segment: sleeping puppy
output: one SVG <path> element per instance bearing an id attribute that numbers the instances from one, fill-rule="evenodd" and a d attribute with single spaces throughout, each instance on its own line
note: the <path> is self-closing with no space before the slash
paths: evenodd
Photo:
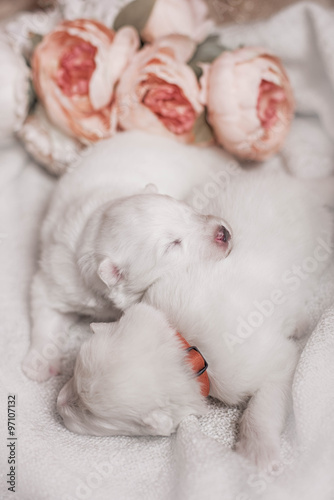
<path id="1" fill-rule="evenodd" d="M 207 361 L 210 384 L 210 395 L 230 405 L 249 402 L 241 420 L 238 451 L 261 466 L 279 458 L 280 435 L 289 406 L 292 381 L 299 353 L 295 338 L 307 332 L 307 305 L 321 275 L 332 260 L 332 218 L 322 199 L 317 198 L 305 186 L 304 182 L 279 173 L 257 171 L 253 173 L 243 172 L 231 182 L 227 190 L 207 202 L 207 212 L 227 216 L 233 227 L 233 250 L 226 260 L 205 262 L 167 273 L 147 290 L 143 300 L 163 312 L 175 331 L 181 332 L 189 344 L 197 346 Z M 180 421 L 171 392 L 180 400 L 180 390 L 185 398 L 185 410 L 197 414 L 202 400 L 199 392 L 191 408 L 186 397 L 194 394 L 188 379 L 177 371 L 173 374 L 171 356 L 179 360 L 180 352 L 175 341 L 165 349 L 158 350 L 157 344 L 152 341 L 151 322 L 147 319 L 147 342 L 143 353 L 137 345 L 139 355 L 134 372 L 126 352 L 132 352 L 128 344 L 123 350 L 122 341 L 127 342 L 128 329 L 133 342 L 136 330 L 140 339 L 145 336 L 145 328 L 125 315 L 123 327 L 100 327 L 105 330 L 103 337 L 93 339 L 83 347 L 78 359 L 73 378 L 61 392 L 58 402 L 59 411 L 70 429 L 93 434 L 132 434 L 163 433 L 168 429 L 172 432 Z M 325 190 L 333 197 L 333 184 L 325 180 Z M 109 355 L 102 357 L 98 346 L 104 342 Z M 159 416 L 156 429 L 148 416 L 152 413 Z M 118 374 L 122 382 L 121 395 L 112 382 L 118 380 Z M 95 364 L 108 376 L 101 378 Z M 157 324 L 156 331 L 158 344 L 165 341 L 160 339 Z M 160 427 L 161 421 L 170 423 L 165 428 Z M 140 365 L 139 356 L 143 356 L 144 363 Z M 158 385 L 151 389 L 154 380 Z M 114 351 L 109 350 L 109 341 Z"/>
<path id="2" fill-rule="evenodd" d="M 164 315 L 153 307 L 140 303 L 129 308 L 117 323 L 97 323 L 90 325 L 94 335 L 82 345 L 75 364 L 74 375 L 61 390 L 57 402 L 57 408 L 67 428 L 76 433 L 100 436 L 109 435 L 170 435 L 176 428 L 182 419 L 191 414 L 200 415 L 206 412 L 205 398 L 201 391 L 201 386 L 191 365 L 188 361 L 189 353 L 176 331 L 168 323 Z"/>
<path id="3" fill-rule="evenodd" d="M 86 158 L 78 168 L 63 177 L 55 191 L 41 234 L 41 254 L 39 268 L 33 280 L 31 295 L 32 327 L 31 348 L 23 364 L 24 373 L 34 380 L 43 381 L 59 372 L 61 359 L 59 334 L 63 334 L 79 315 L 87 315 L 99 321 L 111 321 L 119 318 L 121 312 L 140 299 L 147 288 L 171 268 L 178 268 L 191 262 L 225 258 L 231 248 L 231 230 L 223 219 L 199 214 L 184 203 L 165 194 L 184 199 L 193 184 L 198 182 L 211 171 L 219 170 L 225 157 L 217 150 L 204 150 L 177 144 L 168 139 L 155 138 L 153 142 L 150 135 L 134 132 L 121 134 L 96 146 L 94 154 Z M 163 194 L 156 194 L 154 182 Z"/>

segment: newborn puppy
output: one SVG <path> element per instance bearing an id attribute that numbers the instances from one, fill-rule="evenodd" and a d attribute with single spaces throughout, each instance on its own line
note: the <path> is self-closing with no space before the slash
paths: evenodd
<path id="1" fill-rule="evenodd" d="M 103 323 L 91 324 L 94 336 L 83 344 L 77 357 L 73 376 L 60 391 L 57 402 L 57 407 L 66 427 L 73 432 L 98 436 L 111 435 L 169 435 L 174 431 L 182 419 L 191 414 L 198 415 L 205 413 L 206 406 L 200 379 L 189 362 L 190 353 L 174 329 L 170 326 L 162 313 L 148 305 L 141 303 L 129 308 L 119 322 L 107 324 Z M 195 353 L 199 359 L 201 354 Z"/>
<path id="2" fill-rule="evenodd" d="M 197 182 L 222 163 L 223 156 L 213 149 L 205 155 L 197 148 L 191 148 L 163 138 L 156 138 L 140 133 L 124 133 L 96 146 L 94 154 L 86 158 L 78 168 L 64 176 L 56 189 L 42 230 L 40 263 L 32 285 L 31 295 L 32 329 L 31 348 L 23 364 L 24 374 L 35 380 L 42 381 L 59 372 L 64 340 L 59 338 L 76 319 L 76 315 L 87 315 L 99 321 L 109 321 L 117 319 L 122 311 L 139 300 L 147 288 L 169 269 L 208 259 L 220 259 L 226 257 L 231 248 L 231 232 L 223 219 L 198 214 L 184 203 L 165 195 L 155 194 L 156 188 L 151 184 L 144 190 L 145 184 L 155 182 L 162 193 L 182 198 L 190 191 L 193 182 Z"/>
<path id="3" fill-rule="evenodd" d="M 211 395 L 230 405 L 249 402 L 240 423 L 238 451 L 261 466 L 279 458 L 281 433 L 289 406 L 292 381 L 299 353 L 294 337 L 304 334 L 307 326 L 307 305 L 320 277 L 332 259 L 331 237 L 333 230 L 332 218 L 324 205 L 325 200 L 314 197 L 303 181 L 278 173 L 252 173 L 241 172 L 215 199 L 208 200 L 207 210 L 217 215 L 226 214 L 233 225 L 234 247 L 228 259 L 201 263 L 167 273 L 147 290 L 143 300 L 164 312 L 170 323 L 192 345 L 197 346 L 208 363 Z M 173 431 L 183 414 L 202 412 L 196 402 L 196 389 L 174 364 L 181 361 L 174 334 L 167 327 L 169 342 L 160 338 L 164 330 L 147 315 L 141 322 L 135 317 L 138 307 L 132 315 L 125 315 L 118 326 L 101 326 L 102 330 L 115 331 L 95 338 L 82 347 L 76 366 L 74 376 L 59 394 L 58 407 L 67 427 L 77 432 L 113 434 L 166 434 Z M 325 180 L 325 190 L 334 202 L 332 180 Z M 158 419 L 146 418 L 158 412 Z M 175 404 L 182 406 L 179 415 Z M 313 189 L 322 187 L 315 181 Z M 198 390 L 197 401 L 202 402 Z M 168 422 L 165 428 L 160 422 Z M 165 421 L 161 415 L 170 417 Z"/>
<path id="4" fill-rule="evenodd" d="M 209 364 L 208 372 L 211 384 L 210 394 L 229 405 L 249 402 L 241 420 L 237 450 L 261 466 L 280 457 L 280 436 L 289 407 L 292 382 L 300 351 L 293 337 L 306 335 L 308 323 L 307 305 L 314 298 L 320 277 L 333 262 L 333 217 L 324 205 L 334 206 L 334 179 L 306 183 L 282 173 L 253 171 L 242 173 L 231 181 L 227 189 L 208 202 L 205 211 L 218 216 L 223 213 L 232 225 L 234 238 L 233 251 L 225 261 L 192 266 L 177 273 L 171 272 L 147 291 L 144 300 L 164 312 L 169 321 L 193 344 L 199 348 Z"/>

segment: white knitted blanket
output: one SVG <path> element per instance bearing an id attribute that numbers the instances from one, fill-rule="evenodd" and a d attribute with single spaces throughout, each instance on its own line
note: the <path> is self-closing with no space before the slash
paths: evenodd
<path id="1" fill-rule="evenodd" d="M 42 384 L 32 382 L 23 375 L 20 365 L 29 343 L 29 316 L 28 293 L 38 256 L 38 232 L 55 181 L 30 161 L 18 143 L 13 143 L 0 151 L 0 425 L 0 498 L 26 500 L 204 500 L 302 500 L 332 500 L 334 496 L 334 309 L 334 271 L 324 277 L 310 310 L 314 330 L 304 350 L 296 373 L 293 391 L 293 410 L 282 438 L 282 466 L 273 473 L 260 473 L 232 450 L 240 411 L 212 401 L 208 415 L 200 419 L 191 416 L 181 424 L 176 434 L 169 438 L 89 437 L 72 434 L 63 427 L 55 410 L 56 395 L 70 374 L 71 362 L 67 363 L 67 373 Z M 295 175 L 313 177 L 333 173 L 334 145 L 334 11 L 328 12 L 314 4 L 301 3 L 285 11 L 268 21 L 246 26 L 237 26 L 221 29 L 223 44 L 232 48 L 242 44 L 259 44 L 269 47 L 282 58 L 287 67 L 296 92 L 297 115 L 284 151 L 273 161 L 290 169 Z M 16 493 L 7 490 L 8 461 L 7 394 L 16 394 L 16 457 L 18 461 L 16 472 Z M 67 357 L 73 359 L 83 329 L 87 332 L 86 324 L 73 329 L 73 347 Z M 77 0 L 71 6 L 84 5 Z"/>

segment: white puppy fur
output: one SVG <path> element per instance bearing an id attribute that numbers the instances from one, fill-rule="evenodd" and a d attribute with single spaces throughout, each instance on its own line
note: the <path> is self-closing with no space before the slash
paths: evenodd
<path id="1" fill-rule="evenodd" d="M 143 300 L 164 312 L 169 321 L 190 343 L 198 347 L 208 362 L 211 385 L 210 394 L 231 406 L 250 400 L 241 420 L 237 450 L 260 465 L 279 458 L 279 440 L 289 405 L 292 380 L 299 353 L 295 338 L 306 332 L 307 320 L 307 305 L 319 279 L 331 260 L 332 217 L 322 201 L 307 189 L 304 182 L 279 173 L 244 172 L 232 180 L 225 190 L 207 204 L 207 212 L 226 217 L 231 223 L 234 233 L 233 251 L 226 260 L 189 265 L 187 269 L 172 271 L 150 287 Z M 123 361 L 118 365 L 107 356 L 102 361 L 97 347 L 102 340 L 95 338 L 82 348 L 73 378 L 59 396 L 59 409 L 69 429 L 89 433 L 124 433 L 152 433 L 151 420 L 145 429 L 145 416 L 151 411 L 170 416 L 173 422 L 169 427 L 174 430 L 179 421 L 179 414 L 174 414 L 173 397 L 159 399 L 158 395 L 172 392 L 181 375 L 165 370 L 170 361 L 163 361 L 164 349 L 155 357 L 157 344 L 152 343 L 151 354 L 144 349 L 143 360 L 152 355 L 154 361 L 140 364 L 133 370 L 132 359 L 143 337 L 142 326 L 138 327 L 138 343 L 134 341 L 137 322 L 124 315 L 124 346 L 117 326 L 117 345 L 112 334 L 108 342 L 115 342 L 115 355 Z M 185 379 L 176 390 L 175 397 L 180 398 L 180 390 L 186 400 L 194 391 Z M 153 394 L 143 388 L 142 380 L 155 379 L 161 388 L 155 387 Z M 97 359 L 101 370 L 107 374 L 111 363 L 112 377 L 101 377 L 96 368 Z M 74 391 L 77 410 L 69 410 L 72 391 Z M 152 335 L 152 323 L 147 316 L 148 341 Z M 122 380 L 122 400 L 117 392 L 117 383 Z M 134 349 L 127 340 L 127 327 L 131 332 Z M 85 413 L 84 424 L 81 415 L 89 407 L 90 414 Z M 330 181 L 326 180 L 325 190 L 328 194 Z M 129 388 L 124 388 L 127 372 Z M 82 377 L 85 381 L 83 393 L 81 382 Z M 175 348 L 176 360 L 180 355 Z M 318 188 L 324 183 L 315 182 Z M 194 403 L 194 414 L 198 409 Z"/>
<path id="2" fill-rule="evenodd" d="M 95 335 L 82 345 L 76 361 L 74 375 L 62 389 L 58 397 L 57 406 L 67 428 L 80 434 L 107 435 L 170 435 L 184 417 L 191 414 L 200 415 L 206 411 L 205 398 L 201 395 L 200 386 L 186 360 L 186 352 L 172 327 L 168 323 L 163 314 L 150 306 L 140 303 L 129 308 L 118 323 L 99 323 L 90 325 Z"/>
<path id="3" fill-rule="evenodd" d="M 99 321 L 114 320 L 120 316 L 120 312 L 139 300 L 147 288 L 169 269 L 207 259 L 221 259 L 229 253 L 232 243 L 224 236 L 227 225 L 221 218 L 200 215 L 187 205 L 166 195 L 184 198 L 190 191 L 194 183 L 201 182 L 209 172 L 218 172 L 226 156 L 217 149 L 206 150 L 178 144 L 168 139 L 158 138 L 139 132 L 121 134 L 96 146 L 92 155 L 88 156 L 78 168 L 64 176 L 55 190 L 48 214 L 42 228 L 40 265 L 33 281 L 31 294 L 32 328 L 31 348 L 22 366 L 27 376 L 35 380 L 42 381 L 59 372 L 61 359 L 58 336 L 74 322 L 78 314 L 88 315 Z M 156 194 L 154 183 L 162 194 Z"/>

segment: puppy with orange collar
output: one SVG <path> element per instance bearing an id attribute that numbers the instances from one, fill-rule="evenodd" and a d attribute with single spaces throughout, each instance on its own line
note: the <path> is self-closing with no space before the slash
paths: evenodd
<path id="1" fill-rule="evenodd" d="M 62 389 L 58 397 L 57 407 L 66 427 L 73 432 L 100 436 L 109 435 L 169 435 L 174 432 L 182 419 L 191 414 L 200 415 L 206 412 L 205 397 L 210 393 L 209 380 L 206 369 L 207 364 L 201 353 L 187 342 L 167 321 L 163 313 L 142 302 L 129 308 L 117 323 L 94 323 L 90 326 L 95 335 L 82 345 L 76 361 L 74 375 Z"/>

